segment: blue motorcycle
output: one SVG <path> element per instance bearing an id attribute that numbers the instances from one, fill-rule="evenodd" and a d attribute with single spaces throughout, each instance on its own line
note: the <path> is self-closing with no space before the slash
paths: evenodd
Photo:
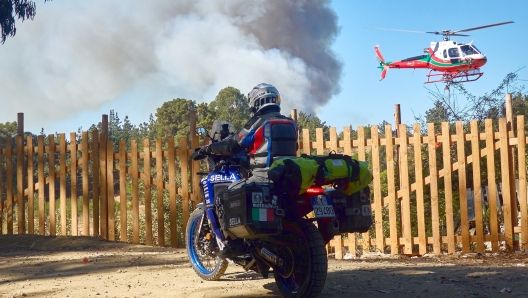
<path id="1" fill-rule="evenodd" d="M 323 290 L 327 274 L 328 261 L 325 245 L 334 235 L 344 232 L 339 227 L 339 218 L 345 227 L 348 211 L 346 207 L 347 200 L 336 190 L 325 191 L 320 187 L 311 187 L 303 195 L 295 195 L 279 189 L 272 185 L 247 184 L 233 192 L 227 187 L 242 179 L 241 158 L 234 156 L 222 156 L 206 154 L 201 148 L 197 148 L 192 156 L 194 160 L 207 159 L 209 171 L 198 173 L 206 177 L 201 179 L 200 184 L 203 201 L 197 205 L 188 222 L 186 232 L 186 243 L 188 255 L 193 269 L 202 279 L 211 281 L 220 279 L 228 267 L 229 261 L 218 256 L 228 241 L 237 243 L 243 248 L 238 255 L 229 259 L 247 271 L 252 270 L 267 278 L 271 272 L 282 295 L 286 297 L 317 297 Z M 226 122 L 215 122 L 209 138 L 218 141 L 234 133 L 232 125 Z M 199 128 L 200 134 L 208 134 L 204 129 Z M 306 216 L 314 210 L 314 217 Z"/>

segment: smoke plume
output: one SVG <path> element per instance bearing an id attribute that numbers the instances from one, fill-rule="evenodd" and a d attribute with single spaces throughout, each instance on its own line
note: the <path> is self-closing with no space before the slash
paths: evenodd
<path id="1" fill-rule="evenodd" d="M 55 121 L 73 117 L 84 111 L 95 111 L 103 105 L 119 100 L 147 114 L 152 112 L 165 101 L 180 97 L 203 102 L 210 102 L 223 87 L 233 86 L 246 93 L 255 85 L 262 82 L 274 84 L 281 91 L 284 113 L 294 108 L 308 112 L 314 112 L 340 90 L 339 83 L 343 65 L 330 48 L 339 31 L 336 14 L 325 0 L 300 0 L 278 1 L 254 0 L 181 0 L 59 1 L 37 3 L 37 14 L 35 20 L 17 24 L 17 35 L 0 47 L 0 122 L 10 121 L 17 112 L 24 112 L 40 122 Z"/>

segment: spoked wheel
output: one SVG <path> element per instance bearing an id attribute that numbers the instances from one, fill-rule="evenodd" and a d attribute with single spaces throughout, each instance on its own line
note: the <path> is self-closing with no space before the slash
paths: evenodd
<path id="1" fill-rule="evenodd" d="M 288 223 L 283 226 L 283 236 L 291 240 L 298 240 L 300 245 L 290 246 L 293 265 L 293 273 L 285 275 L 278 272 L 274 272 L 276 284 L 284 297 L 317 297 L 323 290 L 327 274 L 328 266 L 328 261 L 324 242 L 319 231 L 311 222 L 304 221 L 297 223 Z"/>
<path id="2" fill-rule="evenodd" d="M 226 270 L 228 265 L 228 261 L 217 257 L 219 249 L 215 237 L 204 216 L 204 210 L 197 209 L 192 212 L 189 218 L 186 231 L 186 244 L 188 256 L 193 269 L 202 279 L 210 281 L 217 280 L 223 275 Z"/>

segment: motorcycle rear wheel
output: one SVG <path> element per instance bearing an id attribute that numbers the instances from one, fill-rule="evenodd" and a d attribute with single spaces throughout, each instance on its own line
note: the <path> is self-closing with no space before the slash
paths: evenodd
<path id="1" fill-rule="evenodd" d="M 300 245 L 290 247 L 293 253 L 293 274 L 286 278 L 276 272 L 274 275 L 276 283 L 281 293 L 285 297 L 317 297 L 323 290 L 327 274 L 328 266 L 328 262 L 325 244 L 318 229 L 311 222 L 305 221 L 285 224 L 281 236 L 293 239 L 300 240 Z"/>
<path id="2" fill-rule="evenodd" d="M 209 237 L 210 241 L 206 239 L 206 233 L 213 233 L 207 222 L 205 217 L 202 224 L 202 219 L 204 216 L 204 211 L 198 208 L 192 212 L 189 218 L 186 230 L 186 244 L 188 256 L 193 269 L 203 280 L 212 281 L 220 279 L 225 272 L 228 266 L 228 261 L 217 256 L 219 250 L 214 237 Z M 202 225 L 200 230 L 201 223 Z"/>

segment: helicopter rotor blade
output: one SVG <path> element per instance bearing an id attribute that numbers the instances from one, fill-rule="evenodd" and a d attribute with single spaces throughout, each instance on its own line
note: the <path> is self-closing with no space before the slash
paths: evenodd
<path id="1" fill-rule="evenodd" d="M 363 27 L 369 29 L 383 30 L 398 31 L 403 32 L 420 33 L 430 33 L 428 32 L 420 31 L 408 30 L 394 29 L 388 28 L 384 28 L 368 27 Z"/>
<path id="2" fill-rule="evenodd" d="M 441 32 L 435 31 L 437 32 L 424 32 L 427 33 L 438 35 L 443 35 L 458 36 L 462 36 L 466 37 L 471 35 L 462 34 L 459 34 L 455 33 L 452 31 L 447 31 Z"/>
<path id="3" fill-rule="evenodd" d="M 514 23 L 513 21 L 510 21 L 506 22 L 498 23 L 487 25 L 471 28 L 458 30 L 452 31 L 453 33 L 460 32 L 465 32 L 475 30 L 482 29 L 495 26 L 503 25 L 507 24 Z"/>

